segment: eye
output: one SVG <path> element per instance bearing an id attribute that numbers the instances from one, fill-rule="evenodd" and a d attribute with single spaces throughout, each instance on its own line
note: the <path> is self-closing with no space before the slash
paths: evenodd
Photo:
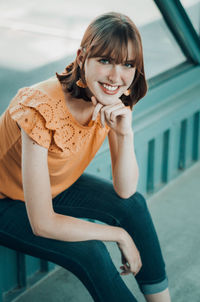
<path id="1" fill-rule="evenodd" d="M 124 65 L 125 67 L 130 68 L 134 68 L 134 64 L 126 62 Z"/>
<path id="2" fill-rule="evenodd" d="M 110 60 L 106 58 L 100 58 L 102 59 L 98 60 L 101 64 L 109 64 L 110 62 Z"/>

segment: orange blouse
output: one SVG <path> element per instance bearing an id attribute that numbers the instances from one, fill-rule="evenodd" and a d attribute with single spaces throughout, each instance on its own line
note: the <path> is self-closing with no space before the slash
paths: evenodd
<path id="1" fill-rule="evenodd" d="M 25 201 L 23 192 L 21 166 L 21 132 L 17 124 L 35 141 L 40 145 L 48 149 L 48 165 L 50 178 L 52 198 L 53 198 L 73 184 L 78 179 L 94 157 L 105 139 L 110 129 L 108 124 L 102 129 L 100 119 L 100 112 L 95 121 L 90 120 L 86 127 L 78 123 L 67 107 L 62 88 L 59 82 L 55 85 L 50 81 L 46 81 L 34 86 L 21 88 L 16 95 L 11 101 L 7 109 L 0 117 L 0 199 L 7 197 L 17 200 Z"/>

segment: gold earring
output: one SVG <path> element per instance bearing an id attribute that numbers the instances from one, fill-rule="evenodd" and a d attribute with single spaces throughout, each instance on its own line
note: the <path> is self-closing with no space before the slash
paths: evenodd
<path id="1" fill-rule="evenodd" d="M 125 96 L 129 96 L 131 92 L 131 90 L 129 89 L 125 91 L 124 94 Z"/>
<path id="2" fill-rule="evenodd" d="M 86 88 L 87 87 L 86 83 L 85 85 L 80 77 L 79 80 L 76 81 L 76 85 L 81 88 Z"/>

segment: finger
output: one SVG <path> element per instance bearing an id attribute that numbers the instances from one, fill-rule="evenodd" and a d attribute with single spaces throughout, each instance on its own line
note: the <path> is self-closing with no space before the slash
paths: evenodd
<path id="1" fill-rule="evenodd" d="M 138 264 L 137 271 L 136 269 L 136 274 L 139 272 L 142 266 L 142 264 L 141 260 Z"/>
<path id="2" fill-rule="evenodd" d="M 95 120 L 97 116 L 100 111 L 100 109 L 104 106 L 102 104 L 98 103 L 97 103 L 96 107 L 94 109 L 92 117 L 92 120 Z"/>
<path id="3" fill-rule="evenodd" d="M 97 101 L 95 97 L 93 96 L 92 95 L 91 99 L 94 106 L 98 105 L 97 104 Z"/>
<path id="4" fill-rule="evenodd" d="M 110 116 L 110 120 L 115 121 L 116 117 L 119 116 L 125 115 L 127 113 L 127 109 L 125 108 L 121 108 L 119 109 L 118 109 L 114 111 L 111 112 Z M 106 116 L 107 118 L 107 115 Z"/>
<path id="5" fill-rule="evenodd" d="M 133 272 L 129 271 L 124 271 L 119 274 L 121 275 L 127 275 Z"/>
<path id="6" fill-rule="evenodd" d="M 112 120 L 111 115 L 111 114 L 117 110 L 117 109 L 121 109 L 125 107 L 124 106 L 121 102 L 121 104 L 118 103 L 118 104 L 111 107 L 105 106 L 106 107 L 102 108 L 102 111 L 104 111 L 107 119 L 110 120 Z"/>
<path id="7" fill-rule="evenodd" d="M 140 271 L 141 267 L 142 266 L 140 261 L 136 261 L 136 262 L 133 267 L 134 268 L 131 268 L 132 273 L 135 275 L 138 275 L 136 274 Z"/>
<path id="8" fill-rule="evenodd" d="M 120 268 L 127 271 L 128 270 L 130 270 L 130 268 L 124 265 L 125 266 L 121 266 Z"/>
<path id="9" fill-rule="evenodd" d="M 107 114 L 106 118 L 107 118 L 108 121 L 110 121 L 110 114 L 112 111 L 117 109 L 120 108 L 124 107 L 124 106 L 121 101 L 121 105 L 119 102 L 118 105 L 112 105 L 112 107 L 110 107 L 110 105 L 107 106 L 103 106 L 100 111 L 101 115 L 101 121 L 102 127 L 105 127 L 105 114 Z M 109 110 L 108 107 L 108 106 L 109 106 Z"/>
<path id="10" fill-rule="evenodd" d="M 135 262 L 130 265 L 130 271 L 135 275 L 138 271 L 138 264 L 136 260 Z"/>
<path id="11" fill-rule="evenodd" d="M 130 270 L 130 266 L 125 263 L 124 262 L 124 266 L 126 270 Z"/>
<path id="12" fill-rule="evenodd" d="M 100 112 L 101 116 L 101 121 L 102 127 L 105 127 L 105 116 L 104 111 L 101 110 Z"/>

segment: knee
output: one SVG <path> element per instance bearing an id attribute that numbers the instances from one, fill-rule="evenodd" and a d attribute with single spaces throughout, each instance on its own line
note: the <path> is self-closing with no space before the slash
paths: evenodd
<path id="1" fill-rule="evenodd" d="M 82 262 L 87 262 L 91 264 L 91 255 L 92 257 L 92 262 L 97 264 L 97 262 L 101 262 L 105 260 L 109 254 L 107 249 L 105 245 L 102 241 L 98 240 L 90 240 L 86 241 L 81 242 L 83 243 L 81 249 L 81 255 L 78 256 L 81 258 Z"/>
<path id="2" fill-rule="evenodd" d="M 109 271 L 110 276 L 114 270 L 114 264 L 113 264 L 111 256 L 106 246 L 102 241 L 98 240 L 88 240 L 90 241 L 85 241 L 85 247 L 81 249 L 81 253 L 78 255 L 78 259 L 76 257 L 76 261 L 78 260 L 78 263 L 83 270 L 87 272 L 87 274 L 92 274 L 92 276 L 95 272 L 95 275 L 102 274 L 103 274 L 103 272 Z"/>
<path id="3" fill-rule="evenodd" d="M 148 210 L 147 203 L 144 197 L 141 193 L 137 192 L 135 192 L 135 193 L 128 198 L 129 199 L 124 199 L 122 200 L 123 208 L 129 216 L 130 215 L 140 215 L 140 216 L 145 214 Z"/>
<path id="4" fill-rule="evenodd" d="M 132 202 L 132 204 L 134 203 L 139 209 L 144 210 L 147 208 L 147 204 L 146 200 L 142 194 L 137 191 L 137 192 L 134 193 L 130 198 Z"/>

